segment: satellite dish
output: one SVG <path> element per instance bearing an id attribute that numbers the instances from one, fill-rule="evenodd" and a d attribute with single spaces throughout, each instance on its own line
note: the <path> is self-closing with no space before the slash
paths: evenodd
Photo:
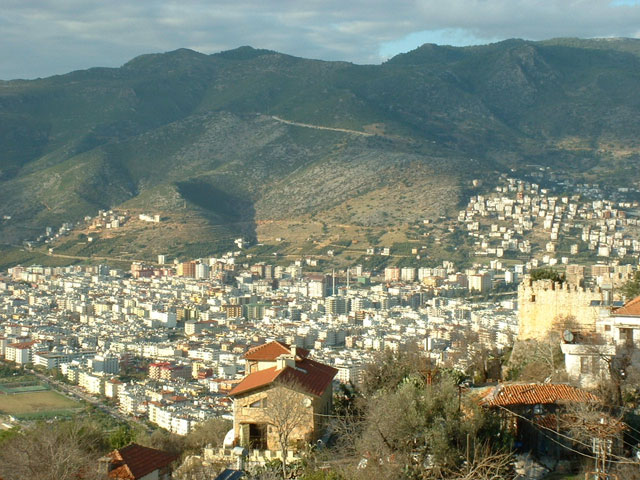
<path id="1" fill-rule="evenodd" d="M 310 407 L 312 403 L 311 399 L 309 398 L 304 398 L 303 403 L 304 407 Z"/>
<path id="2" fill-rule="evenodd" d="M 574 337 L 573 333 L 569 330 L 568 329 L 564 331 L 562 335 L 563 338 L 566 343 L 572 343 L 574 339 Z"/>
<path id="3" fill-rule="evenodd" d="M 235 438 L 234 429 L 230 429 L 226 434 L 223 443 L 224 447 L 229 448 L 233 447 L 234 442 Z"/>

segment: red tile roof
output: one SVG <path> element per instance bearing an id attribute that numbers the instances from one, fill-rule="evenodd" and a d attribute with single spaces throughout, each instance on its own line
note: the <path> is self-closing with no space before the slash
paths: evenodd
<path id="1" fill-rule="evenodd" d="M 296 363 L 296 368 L 286 368 L 278 378 L 279 382 L 281 380 L 287 383 L 299 384 L 306 391 L 318 397 L 322 395 L 326 389 L 331 383 L 333 379 L 338 372 L 338 370 L 332 367 L 315 361 L 310 359 L 305 359 Z"/>
<path id="2" fill-rule="evenodd" d="M 535 415 L 533 419 L 534 423 L 544 428 L 554 430 L 559 430 L 559 424 L 557 415 L 553 414 L 548 414 L 546 415 Z"/>
<path id="3" fill-rule="evenodd" d="M 613 310 L 612 313 L 613 315 L 636 316 L 640 316 L 640 295 L 623 305 L 623 306 Z"/>
<path id="4" fill-rule="evenodd" d="M 275 380 L 282 370 L 277 370 L 275 366 L 270 368 L 265 369 L 254 372 L 244 377 L 245 378 L 229 392 L 229 396 L 233 396 L 268 385 Z"/>
<path id="5" fill-rule="evenodd" d="M 580 402 L 595 402 L 600 401 L 598 397 L 584 390 L 564 384 L 500 384 L 485 392 L 481 397 L 480 404 L 487 407 L 498 406 L 530 405 Z"/>
<path id="6" fill-rule="evenodd" d="M 261 361 L 275 361 L 281 354 L 290 354 L 291 352 L 290 346 L 284 343 L 277 341 L 274 341 L 251 348 L 243 355 L 246 360 Z M 296 348 L 296 355 L 301 358 L 306 358 L 310 354 L 308 350 L 301 348 Z"/>
<path id="7" fill-rule="evenodd" d="M 277 380 L 279 382 L 299 384 L 303 390 L 316 396 L 321 396 L 332 381 L 338 370 L 330 366 L 306 358 L 296 362 L 295 368 L 289 366 L 279 370 L 275 367 L 261 370 L 252 373 L 248 375 L 237 385 L 229 392 L 229 396 L 236 396 L 269 385 Z"/>
<path id="8" fill-rule="evenodd" d="M 109 454 L 111 458 L 111 465 L 117 467 L 108 473 L 109 478 L 133 480 L 139 479 L 156 470 L 166 467 L 179 457 L 166 452 L 133 443 L 123 448 L 115 450 Z"/>
<path id="9" fill-rule="evenodd" d="M 7 345 L 15 349 L 28 349 L 35 345 L 36 341 L 32 339 L 32 341 L 23 342 L 19 343 L 14 343 Z"/>

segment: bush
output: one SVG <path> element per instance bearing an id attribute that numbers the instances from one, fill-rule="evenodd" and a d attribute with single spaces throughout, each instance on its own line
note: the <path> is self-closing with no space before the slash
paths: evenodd
<path id="1" fill-rule="evenodd" d="M 546 279 L 551 280 L 557 283 L 562 283 L 566 281 L 566 278 L 564 274 L 560 274 L 555 270 L 551 268 L 539 268 L 541 269 L 536 269 L 531 272 L 530 276 L 534 281 L 539 280 L 544 280 Z"/>

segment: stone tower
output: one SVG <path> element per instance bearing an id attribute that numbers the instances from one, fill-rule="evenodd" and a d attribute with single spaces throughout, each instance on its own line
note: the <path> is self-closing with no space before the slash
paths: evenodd
<path id="1" fill-rule="evenodd" d="M 604 300 L 603 292 L 599 289 L 589 289 L 566 283 L 557 283 L 550 280 L 540 280 L 534 281 L 527 275 L 520 284 L 518 290 L 518 305 L 519 327 L 518 340 L 534 339 L 543 340 L 552 332 L 561 332 L 567 328 L 589 332 L 595 331 L 595 323 Z"/>

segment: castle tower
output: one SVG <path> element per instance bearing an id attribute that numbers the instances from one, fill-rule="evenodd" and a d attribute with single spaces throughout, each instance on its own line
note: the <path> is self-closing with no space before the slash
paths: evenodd
<path id="1" fill-rule="evenodd" d="M 525 276 L 518 289 L 519 340 L 533 339 L 540 340 L 545 339 L 551 331 L 560 333 L 567 328 L 588 332 L 595 331 L 595 323 L 605 296 L 600 289 L 588 289 L 566 283 L 557 283 L 550 280 L 532 280 L 529 276 Z"/>

